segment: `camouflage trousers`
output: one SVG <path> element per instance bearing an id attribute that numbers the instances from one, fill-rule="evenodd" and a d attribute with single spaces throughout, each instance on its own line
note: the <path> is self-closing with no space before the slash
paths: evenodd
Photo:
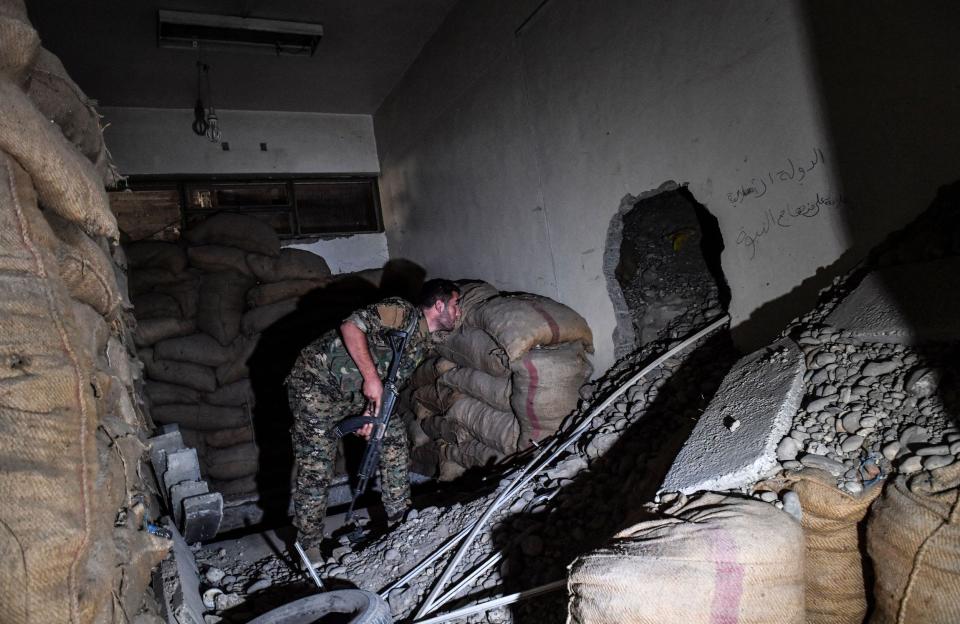
<path id="1" fill-rule="evenodd" d="M 367 403 L 360 393 L 341 394 L 335 391 L 328 393 L 304 391 L 288 386 L 288 396 L 294 417 L 293 442 L 296 464 L 296 480 L 293 498 L 295 514 L 294 523 L 298 530 L 298 539 L 304 548 L 319 545 L 323 538 L 329 484 L 334 476 L 338 443 L 329 433 L 340 420 L 361 413 Z M 408 443 L 401 419 L 395 415 L 385 433 L 380 453 L 379 472 L 383 504 L 388 517 L 393 517 L 404 512 L 411 505 L 408 468 L 409 462 Z"/>

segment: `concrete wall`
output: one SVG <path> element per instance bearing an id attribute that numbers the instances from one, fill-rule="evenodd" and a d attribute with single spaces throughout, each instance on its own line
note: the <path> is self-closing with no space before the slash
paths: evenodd
<path id="1" fill-rule="evenodd" d="M 671 180 L 688 185 L 692 195 L 718 217 L 726 247 L 722 262 L 732 293 L 731 314 L 744 345 L 759 344 L 812 303 L 817 290 L 859 252 L 928 204 L 937 185 L 957 177 L 949 159 L 957 139 L 950 137 L 910 154 L 924 159 L 901 176 L 889 171 L 871 180 L 847 180 L 839 156 L 849 149 L 835 144 L 832 103 L 822 96 L 823 60 L 831 42 L 815 40 L 810 24 L 829 17 L 830 3 L 817 4 L 814 19 L 802 3 L 753 1 L 681 2 L 559 0 L 461 2 L 374 118 L 381 161 L 383 202 L 391 256 L 407 258 L 426 267 L 432 275 L 486 278 L 502 289 L 531 291 L 554 297 L 584 313 L 596 333 L 598 372 L 612 362 L 615 318 L 604 275 L 603 251 L 608 227 L 625 194 L 641 194 Z M 956 76 L 936 50 L 925 55 L 918 45 L 912 61 L 935 61 Z M 857 37 L 870 39 L 870 21 L 862 15 Z M 938 104 L 936 122 L 948 128 L 949 115 Z M 861 159 L 884 159 L 884 153 L 858 153 Z M 870 128 L 877 136 L 889 131 L 889 123 Z M 893 8 L 880 19 L 899 20 Z M 884 70 L 875 68 L 871 75 L 880 81 Z M 860 166 L 860 176 L 879 172 Z"/>
<path id="2" fill-rule="evenodd" d="M 218 111 L 223 141 L 229 142 L 230 151 L 223 151 L 219 143 L 213 143 L 192 133 L 193 110 L 103 107 L 106 141 L 122 174 L 274 174 L 315 173 L 338 174 L 378 173 L 379 167 L 371 117 L 367 115 L 342 115 L 307 113 L 241 111 Z M 261 142 L 267 143 L 267 151 L 260 151 Z"/>
<path id="3" fill-rule="evenodd" d="M 186 110 L 104 107 L 105 139 L 122 174 L 377 174 L 379 167 L 371 116 L 304 113 L 241 111 L 218 111 L 224 141 L 229 141 L 231 149 L 227 151 L 192 132 L 193 110 Z M 292 244 L 324 256 L 334 274 L 382 266 L 388 260 L 386 234 L 376 233 L 333 238 L 306 244 Z M 260 142 L 267 143 L 268 151 L 260 151 Z"/>

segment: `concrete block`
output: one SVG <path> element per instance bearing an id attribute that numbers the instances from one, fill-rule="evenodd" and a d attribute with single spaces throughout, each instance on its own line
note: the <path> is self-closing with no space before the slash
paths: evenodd
<path id="1" fill-rule="evenodd" d="M 221 494 L 215 492 L 190 497 L 183 500 L 184 533 L 184 539 L 189 543 L 203 542 L 212 539 L 218 532 L 223 514 L 223 499 Z"/>
<path id="2" fill-rule="evenodd" d="M 867 342 L 881 342 L 913 345 L 939 341 L 955 341 L 960 339 L 960 316 L 956 312 L 960 307 L 960 258 L 947 258 L 941 260 L 890 267 L 875 271 L 866 277 L 857 288 L 844 299 L 826 319 L 828 324 L 842 330 L 849 330 L 853 336 Z"/>
<path id="3" fill-rule="evenodd" d="M 804 357 L 792 340 L 785 339 L 741 359 L 727 375 L 687 441 L 676 458 L 661 487 L 661 491 L 690 493 L 707 490 L 723 490 L 741 487 L 769 475 L 776 464 L 776 446 L 789 430 L 803 396 Z"/>
<path id="4" fill-rule="evenodd" d="M 210 492 L 208 485 L 205 481 L 185 481 L 172 486 L 169 490 L 171 511 L 175 522 L 178 527 L 183 531 L 183 500 L 190 497 Z"/>
<path id="5" fill-rule="evenodd" d="M 183 440 L 178 428 L 176 430 L 164 432 L 149 439 L 151 464 L 153 465 L 155 473 L 159 479 L 166 470 L 166 456 L 167 454 L 184 448 Z"/>
<path id="6" fill-rule="evenodd" d="M 154 574 L 153 583 L 156 595 L 162 598 L 162 610 L 168 624 L 204 624 L 204 608 L 200 591 L 200 578 L 193 553 L 172 522 L 167 522 L 165 526 L 173 533 L 173 546 L 168 556 L 161 564 Z"/>
<path id="7" fill-rule="evenodd" d="M 166 454 L 166 469 L 163 473 L 163 485 L 168 494 L 172 486 L 185 481 L 200 481 L 201 479 L 199 463 L 196 449 L 189 448 L 179 450 Z"/>

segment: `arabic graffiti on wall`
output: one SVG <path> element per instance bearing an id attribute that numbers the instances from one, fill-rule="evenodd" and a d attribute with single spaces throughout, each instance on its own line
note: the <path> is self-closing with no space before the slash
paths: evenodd
<path id="1" fill-rule="evenodd" d="M 780 229 L 787 229 L 795 226 L 803 219 L 811 219 L 817 217 L 823 209 L 849 206 L 849 202 L 842 194 L 836 193 L 817 192 L 813 200 L 794 205 L 789 204 L 784 208 L 779 210 L 770 208 L 765 210 L 759 225 L 741 228 L 736 239 L 736 244 L 745 248 L 749 255 L 748 259 L 753 260 L 756 256 L 760 240 L 773 231 Z"/>
<path id="2" fill-rule="evenodd" d="M 818 148 L 813 148 L 812 153 L 813 158 L 809 160 L 788 158 L 785 167 L 776 171 L 772 169 L 751 179 L 749 183 L 740 185 L 735 191 L 728 192 L 726 196 L 729 202 L 735 205 L 751 198 L 757 199 L 763 197 L 773 187 L 779 184 L 790 182 L 801 183 L 821 164 L 825 162 L 823 152 Z"/>

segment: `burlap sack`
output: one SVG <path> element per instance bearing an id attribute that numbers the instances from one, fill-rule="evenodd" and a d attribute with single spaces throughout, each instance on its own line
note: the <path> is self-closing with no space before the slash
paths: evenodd
<path id="1" fill-rule="evenodd" d="M 475 313 L 478 308 L 484 302 L 498 295 L 499 291 L 489 283 L 477 280 L 461 280 L 456 282 L 460 291 L 459 306 L 461 310 L 461 322 L 468 325 L 474 326 Z"/>
<path id="2" fill-rule="evenodd" d="M 284 248 L 279 252 L 279 256 L 275 258 L 254 255 L 250 255 L 247 259 L 251 269 L 260 282 L 279 282 L 289 280 L 329 280 L 331 272 L 324 258 L 309 251 L 293 248 Z"/>
<path id="3" fill-rule="evenodd" d="M 324 286 L 329 282 L 325 280 L 287 280 L 279 282 L 262 284 L 249 290 L 247 294 L 247 305 L 252 308 L 269 305 L 287 299 L 295 299 Z"/>
<path id="4" fill-rule="evenodd" d="M 428 442 L 421 445 L 413 446 L 410 451 L 411 471 L 423 475 L 431 477 L 437 474 L 440 462 L 440 453 L 435 443 Z"/>
<path id="5" fill-rule="evenodd" d="M 187 255 L 190 265 L 205 272 L 235 271 L 252 277 L 253 275 L 246 261 L 246 254 L 243 250 L 233 247 L 218 245 L 191 246 L 187 250 Z"/>
<path id="6" fill-rule="evenodd" d="M 252 406 L 254 404 L 255 396 L 249 379 L 242 379 L 220 387 L 214 392 L 205 395 L 205 401 L 215 405 L 235 406 L 248 405 Z"/>
<path id="7" fill-rule="evenodd" d="M 135 344 L 139 347 L 148 347 L 159 341 L 174 337 L 183 336 L 194 333 L 197 329 L 197 325 L 193 319 L 166 318 L 148 318 L 138 322 L 133 335 Z"/>
<path id="8" fill-rule="evenodd" d="M 272 304 L 251 309 L 243 315 L 241 323 L 241 330 L 246 335 L 259 334 L 281 319 L 295 312 L 298 309 L 299 299 L 294 298 L 280 301 Z"/>
<path id="9" fill-rule="evenodd" d="M 179 319 L 183 315 L 178 301 L 169 295 L 157 292 L 147 292 L 133 296 L 133 310 L 135 317 L 139 320 L 162 318 L 170 318 Z"/>
<path id="10" fill-rule="evenodd" d="M 443 373 L 456 367 L 456 364 L 444 358 L 438 356 L 434 356 L 425 359 L 415 370 L 411 376 L 409 382 L 409 387 L 415 389 L 430 384 L 434 384 Z"/>
<path id="11" fill-rule="evenodd" d="M 899 476 L 887 484 L 880 499 L 874 503 L 867 522 L 867 550 L 872 561 L 876 578 L 874 588 L 875 608 L 870 620 L 870 624 L 907 623 L 944 624 L 960 622 L 960 462 L 949 466 L 909 477 Z"/>
<path id="12" fill-rule="evenodd" d="M 502 453 L 488 446 L 477 440 L 461 439 L 456 444 L 448 443 L 439 445 L 439 449 L 441 461 L 441 471 L 445 462 L 452 462 L 466 468 L 487 466 L 498 461 L 504 457 Z M 441 478 L 445 477 L 441 472 Z M 447 478 L 453 476 L 448 474 Z"/>
<path id="13" fill-rule="evenodd" d="M 258 469 L 259 450 L 254 442 L 247 442 L 224 448 L 208 448 L 205 456 L 206 472 L 211 478 L 219 480 L 232 480 L 256 474 Z"/>
<path id="14" fill-rule="evenodd" d="M 94 536 L 105 506 L 94 486 L 100 474 L 95 439 L 98 415 L 90 379 L 92 363 L 84 338 L 72 319 L 70 296 L 58 276 L 56 257 L 46 252 L 37 239 L 53 235 L 38 209 L 29 176 L 11 159 L 0 153 L 0 295 L 0 351 L 5 361 L 3 387 L 0 397 L 0 512 L 0 603 L 3 607 L 2 619 L 13 624 L 78 621 L 79 614 L 78 596 L 81 588 L 90 590 L 89 600 L 98 601 L 111 588 L 85 588 L 83 574 L 90 561 Z M 0 51 L 8 47 L 7 25 L 0 23 Z M 0 2 L 0 18 L 9 17 L 10 4 Z"/>
<path id="15" fill-rule="evenodd" d="M 532 349 L 511 365 L 513 386 L 510 403 L 520 423 L 520 447 L 526 447 L 530 440 L 538 441 L 553 434 L 578 404 L 580 387 L 589 379 L 592 369 L 581 343 L 577 342 Z"/>
<path id="16" fill-rule="evenodd" d="M 154 346 L 154 358 L 163 359 L 201 364 L 212 367 L 216 367 L 233 359 L 242 345 L 239 339 L 226 346 L 221 345 L 218 341 L 206 334 L 197 333 L 185 336 L 158 341 Z"/>
<path id="17" fill-rule="evenodd" d="M 251 216 L 228 213 L 219 213 L 201 222 L 193 225 L 184 234 L 184 239 L 192 245 L 222 245 L 239 248 L 253 253 L 276 257 L 280 252 L 280 242 L 275 230 L 267 223 Z"/>
<path id="18" fill-rule="evenodd" d="M 0 0 L 0 76 L 10 79 L 16 84 L 32 65 L 40 48 L 40 39 L 29 20 L 24 0 Z"/>
<path id="19" fill-rule="evenodd" d="M 419 421 L 415 418 L 411 418 L 409 419 L 405 419 L 405 424 L 409 442 L 409 447 L 412 449 L 430 443 L 430 438 L 423 429 Z"/>
<path id="20" fill-rule="evenodd" d="M 459 367 L 443 373 L 437 381 L 438 385 L 451 388 L 460 393 L 482 401 L 500 412 L 511 412 L 512 408 L 510 401 L 512 386 L 511 377 L 495 377 L 482 371 L 463 367 Z"/>
<path id="21" fill-rule="evenodd" d="M 22 90 L 8 79 L 0 77 L 0 150 L 9 154 L 29 173 L 41 203 L 48 209 L 67 220 L 76 223 L 90 236 L 104 236 L 117 241 L 119 234 L 115 218 L 110 210 L 105 188 L 93 165 L 69 143 L 56 125 L 52 124 L 40 113 Z"/>
<path id="22" fill-rule="evenodd" d="M 165 382 L 189 387 L 202 392 L 212 392 L 216 387 L 216 380 L 213 369 L 204 365 L 168 360 L 156 360 L 151 349 L 140 349 L 139 355 L 144 364 L 147 377 L 151 380 Z"/>
<path id="23" fill-rule="evenodd" d="M 221 271 L 221 272 L 205 274 L 202 278 L 196 320 L 197 328 L 215 338 L 222 345 L 227 346 L 236 339 L 240 332 L 240 327 L 244 309 L 246 292 L 253 283 L 252 278 L 235 271 Z"/>
<path id="24" fill-rule="evenodd" d="M 225 499 L 234 499 L 243 498 L 247 495 L 256 494 L 258 490 L 257 475 L 249 475 L 238 479 L 226 480 L 220 480 L 212 479 L 208 481 L 211 490 L 221 493 Z"/>
<path id="25" fill-rule="evenodd" d="M 104 316 L 112 316 L 125 301 L 118 288 L 112 261 L 97 244 L 86 235 L 77 224 L 66 220 L 52 213 L 44 213 L 58 239 L 57 253 L 59 273 L 71 294 L 76 299 L 92 306 Z"/>
<path id="26" fill-rule="evenodd" d="M 413 391 L 412 397 L 415 402 L 428 408 L 429 412 L 434 414 L 443 412 L 450 408 L 457 399 L 463 395 L 448 386 L 442 387 L 435 383 L 421 386 Z"/>
<path id="27" fill-rule="evenodd" d="M 220 386 L 224 386 L 228 385 L 250 376 L 249 361 L 256 349 L 261 335 L 254 335 L 243 338 L 236 352 L 236 356 L 230 361 L 218 366 L 216 370 L 216 379 Z"/>
<path id="28" fill-rule="evenodd" d="M 568 614 L 569 624 L 715 624 L 721 622 L 741 624 L 804 624 L 804 541 L 800 524 L 768 503 L 707 492 L 686 503 L 667 510 L 663 518 L 641 523 L 621 533 L 607 546 L 579 558 L 570 566 Z"/>
<path id="29" fill-rule="evenodd" d="M 169 285 L 178 283 L 180 276 L 165 269 L 149 269 L 132 270 L 129 275 L 129 291 L 131 296 L 136 296 L 157 289 L 162 285 Z"/>
<path id="30" fill-rule="evenodd" d="M 26 79 L 25 88 L 30 99 L 43 115 L 57 125 L 65 137 L 93 164 L 105 149 L 98 114 L 93 103 L 68 75 L 59 59 L 52 53 L 42 47 L 38 52 Z"/>
<path id="31" fill-rule="evenodd" d="M 250 416 L 245 409 L 237 407 L 214 406 L 202 403 L 193 404 L 174 404 L 157 406 L 152 409 L 151 413 L 153 418 L 157 423 L 166 424 L 177 424 L 185 428 L 200 432 L 212 431 L 250 426 Z"/>
<path id="32" fill-rule="evenodd" d="M 488 333 L 506 352 L 511 361 L 516 361 L 533 347 L 580 341 L 589 353 L 593 350 L 592 333 L 584 318 L 569 307 L 545 297 L 531 294 L 501 295 L 486 301 L 474 313 L 474 324 Z"/>
<path id="33" fill-rule="evenodd" d="M 855 496 L 836 488 L 836 478 L 826 472 L 814 469 L 805 469 L 787 476 L 785 484 L 799 496 L 803 513 L 801 522 L 805 539 L 806 593 L 807 624 L 862 624 L 867 611 L 867 592 L 864 582 L 862 554 L 865 545 L 860 543 L 858 525 L 864 518 L 872 502 L 880 492 L 880 487 L 868 488 L 862 495 Z"/>
<path id="34" fill-rule="evenodd" d="M 255 436 L 254 430 L 252 426 L 246 426 L 234 428 L 203 432 L 207 446 L 219 449 L 233 447 L 237 445 L 254 442 Z"/>
<path id="35" fill-rule="evenodd" d="M 106 356 L 107 345 L 112 334 L 112 330 L 100 313 L 87 304 L 73 300 L 71 307 L 76 327 L 83 328 L 81 335 L 85 339 L 87 348 L 94 358 L 99 368 L 106 369 L 110 367 Z"/>
<path id="36" fill-rule="evenodd" d="M 188 263 L 186 253 L 180 245 L 172 242 L 147 240 L 133 242 L 125 246 L 125 250 L 130 269 L 135 270 L 150 268 L 164 269 L 173 273 L 181 273 L 186 270 Z"/>
<path id="37" fill-rule="evenodd" d="M 476 369 L 497 377 L 506 377 L 510 376 L 509 361 L 505 351 L 496 343 L 492 337 L 483 330 L 463 325 L 451 333 L 444 342 L 437 347 L 437 352 L 445 358 L 461 366 Z"/>
<path id="38" fill-rule="evenodd" d="M 171 404 L 177 404 L 196 403 L 201 400 L 201 394 L 195 388 L 174 384 L 152 380 L 147 380 L 144 386 L 145 392 L 152 406 Z"/>
<path id="39" fill-rule="evenodd" d="M 472 437 L 486 445 L 505 455 L 516 452 L 520 431 L 519 423 L 513 413 L 496 410 L 486 403 L 469 397 L 464 396 L 455 402 L 444 415 L 446 419 L 455 423 L 470 433 Z M 458 442 L 463 440 L 462 436 L 458 436 Z"/>
<path id="40" fill-rule="evenodd" d="M 183 318 L 192 318 L 196 317 L 199 302 L 202 273 L 194 269 L 174 275 L 174 281 L 157 284 L 151 287 L 156 292 L 168 295 L 177 300 Z M 139 275 L 140 271 L 130 274 Z"/>

